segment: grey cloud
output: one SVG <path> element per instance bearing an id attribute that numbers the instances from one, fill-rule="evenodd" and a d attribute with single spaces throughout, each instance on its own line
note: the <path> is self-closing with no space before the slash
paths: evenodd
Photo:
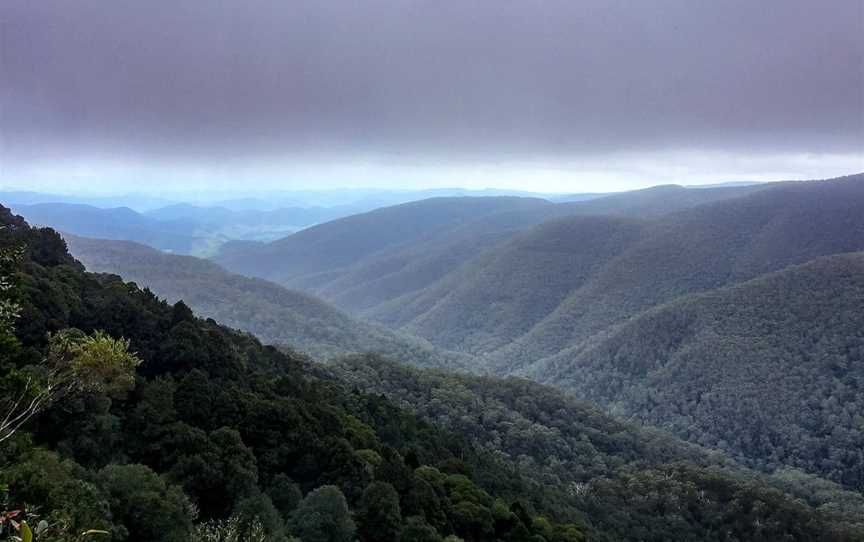
<path id="1" fill-rule="evenodd" d="M 490 1 L 247 1 L 4 0 L 0 7 L 3 59 L 0 74 L 0 123 L 4 156 L 59 156 L 78 153 L 207 159 L 211 157 L 300 152 L 352 152 L 441 157 L 493 157 L 577 156 L 600 152 L 684 148 L 758 152 L 861 152 L 864 135 L 864 28 L 861 0 L 694 1 L 690 0 Z"/>

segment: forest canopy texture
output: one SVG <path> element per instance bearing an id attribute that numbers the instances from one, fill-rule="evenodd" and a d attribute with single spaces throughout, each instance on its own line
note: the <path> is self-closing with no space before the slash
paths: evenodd
<path id="1" fill-rule="evenodd" d="M 359 381 L 290 353 L 261 345 L 255 338 L 196 317 L 184 303 L 169 304 L 117 276 L 89 274 L 68 254 L 61 238 L 51 229 L 35 229 L 2 208 L 2 249 L 21 253 L 5 261 L 4 306 L 10 310 L 3 331 L 2 383 L 5 398 L 20 385 L 21 377 L 50 356 L 50 337 L 61 332 L 112 338 L 134 355 L 134 378 L 122 389 L 74 389 L 0 445 L 5 509 L 52 532 L 55 540 L 72 540 L 87 528 L 106 531 L 111 540 L 202 540 L 227 528 L 262 534 L 269 540 L 439 540 L 449 536 L 465 540 L 665 540 L 685 532 L 690 540 L 856 540 L 862 535 L 855 519 L 856 496 L 835 486 L 820 485 L 822 502 L 803 480 L 772 480 L 664 435 L 626 426 L 595 409 L 568 402 L 535 384 L 535 408 L 526 403 L 525 384 L 492 380 L 480 386 L 470 383 L 441 408 L 456 409 L 471 403 L 481 408 L 432 415 L 424 405 L 398 396 L 392 400 Z M 507 418 L 520 412 L 519 417 L 540 416 L 549 433 L 545 439 L 519 439 Z M 578 469 L 559 469 L 531 445 L 560 449 L 562 459 Z M 385 380 L 400 388 L 417 388 L 416 376 L 394 370 Z M 491 394 L 515 414 L 484 407 Z M 479 428 L 499 435 L 484 444 L 477 439 Z"/>

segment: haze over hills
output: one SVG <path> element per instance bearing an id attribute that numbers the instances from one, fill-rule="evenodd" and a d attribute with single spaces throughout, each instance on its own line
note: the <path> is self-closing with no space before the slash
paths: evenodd
<path id="1" fill-rule="evenodd" d="M 471 197 L 467 198 L 436 198 L 387 207 L 341 219 L 306 229 L 298 233 L 262 246 L 228 252 L 213 259 L 231 271 L 275 280 L 284 284 L 305 275 L 335 270 L 352 264 L 364 256 L 397 246 L 416 242 L 485 216 L 503 212 L 553 207 L 547 200 L 532 198 L 502 197 Z"/>
<path id="2" fill-rule="evenodd" d="M 21 271 L 23 314 L 14 339 L 4 335 L 2 345 L 13 345 L 11 361 L 21 363 L 43 350 L 47 330 L 73 326 L 125 336 L 143 361 L 126 400 L 116 401 L 102 391 L 89 392 L 102 408 L 53 409 L 25 435 L 44 449 L 33 450 L 29 439 L 19 445 L 20 458 L 2 475 L 16 498 L 28 491 L 27 479 L 37 473 L 45 502 L 75 522 L 156 542 L 149 529 L 174 541 L 189 535 L 193 519 L 219 519 L 243 502 L 235 517 L 261 518 L 261 528 L 273 541 L 292 533 L 319 533 L 302 521 L 311 514 L 342 514 L 357 517 L 361 534 L 374 525 L 365 513 L 380 491 L 402 505 L 388 505 L 397 531 L 419 529 L 436 539 L 438 529 L 477 541 L 514 532 L 544 533 L 544 539 L 559 542 L 661 539 L 684 533 L 692 540 L 713 540 L 717 528 L 746 540 L 756 535 L 800 541 L 810 540 L 853 541 L 860 533 L 861 497 L 824 481 L 791 472 L 772 478 L 757 475 L 716 453 L 709 453 L 663 434 L 632 427 L 542 386 L 515 381 L 473 380 L 439 374 L 413 373 L 373 358 L 349 360 L 331 369 L 311 365 L 209 321 L 196 319 L 183 303 L 170 305 L 115 276 L 87 273 L 66 253 L 61 238 L 51 230 L 35 230 L 0 207 L 0 251 L 23 243 L 26 258 Z M 476 426 L 461 417 L 479 403 L 485 406 Z M 95 493 L 69 499 L 68 487 L 91 487 Z M 338 505 L 325 508 L 322 484 Z M 99 505 L 83 519 L 77 506 Z M 109 243 L 126 254 L 129 243 Z M 434 405 L 447 395 L 444 412 Z M 143 499 L 150 505 L 127 512 Z M 400 407 L 383 397 L 382 391 L 404 406 Z M 195 517 L 184 511 L 195 503 Z M 339 528 L 353 533 L 354 523 Z M 551 449 L 564 463 L 552 461 Z M 365 541 L 380 535 L 360 534 Z"/>
<path id="3" fill-rule="evenodd" d="M 864 239 L 864 176 L 858 175 L 836 180 L 780 185 L 740 198 L 697 207 L 647 222 L 636 239 L 606 261 L 578 287 L 569 291 L 564 301 L 526 333 L 489 358 L 495 366 L 508 371 L 550 355 L 575 344 L 607 326 L 627 319 L 650 307 L 682 295 L 727 285 L 825 255 L 863 250 Z"/>
<path id="4" fill-rule="evenodd" d="M 131 240 L 146 244 L 162 250 L 180 253 L 187 253 L 195 251 L 207 244 L 207 240 L 195 235 L 195 229 L 183 224 L 164 223 L 141 214 L 127 207 L 101 208 L 84 204 L 62 203 L 38 203 L 31 205 L 12 205 L 13 210 L 23 216 L 34 224 L 48 226 L 80 235 L 102 238 Z"/>
<path id="5" fill-rule="evenodd" d="M 6 363 L 22 364 L 45 351 L 48 331 L 76 326 L 85 334 L 98 330 L 127 338 L 142 362 L 123 401 L 94 389 L 74 412 L 54 408 L 24 433 L 14 452 L 15 464 L 1 475 L 15 498 L 31 497 L 29 480 L 38 475 L 42 502 L 71 519 L 73 528 L 94 527 L 148 541 L 189 539 L 193 521 L 234 517 L 258 521 L 268 540 L 284 540 L 288 533 L 334 533 L 333 529 L 306 523 L 309 516 L 356 518 L 363 541 L 379 537 L 367 510 L 387 506 L 395 532 L 420 530 L 438 541 L 442 532 L 474 540 L 538 533 L 551 542 L 663 539 L 685 533 L 690 540 L 714 540 L 717 528 L 746 540 L 756 536 L 794 540 L 854 541 L 860 534 L 861 497 L 829 483 L 791 472 L 771 478 L 755 474 L 716 453 L 710 453 L 663 434 L 632 427 L 542 386 L 516 381 L 481 380 L 409 371 L 373 358 L 355 358 L 329 370 L 263 346 L 253 338 L 195 317 L 184 303 L 170 305 L 115 276 L 87 273 L 65 250 L 62 239 L 51 230 L 35 230 L 0 207 L 0 250 L 25 246 L 20 272 L 22 315 L 13 336 L 2 335 Z M 482 403 L 484 415 L 471 423 L 463 414 Z M 71 486 L 93 488 L 92 492 L 68 498 Z M 339 532 L 354 533 L 355 523 L 344 521 Z M 110 243 L 126 253 L 129 243 Z"/>
<path id="6" fill-rule="evenodd" d="M 864 542 L 864 172 L 864 1 L 627 0 L 287 2 L 1 0 L 0 25 L 0 542 L 581 542 Z"/>
<path id="7" fill-rule="evenodd" d="M 452 214 L 452 210 L 460 205 L 460 200 L 433 199 L 402 206 L 319 225 L 309 231 L 261 246 L 234 246 L 214 258 L 226 268 L 249 275 L 259 276 L 315 293 L 348 310 L 372 311 L 372 307 L 431 284 L 475 255 L 531 226 L 556 217 L 579 214 L 614 214 L 628 216 L 653 216 L 707 202 L 738 196 L 756 188 L 750 187 L 691 190 L 676 186 L 660 186 L 652 188 L 594 198 L 585 201 L 551 204 L 545 200 L 508 200 L 497 208 L 476 199 L 461 199 L 461 214 Z M 436 225 L 418 233 L 414 220 L 436 220 Z M 315 265 L 308 264 L 322 254 L 324 259 Z M 329 261 L 330 254 L 338 254 L 339 261 Z M 416 232 L 410 235 L 395 233 L 390 230 Z M 326 237 L 327 245 L 317 244 Z"/>
<path id="8" fill-rule="evenodd" d="M 231 273 L 211 261 L 165 253 L 137 243 L 68 237 L 70 249 L 92 270 L 118 273 L 173 301 L 181 298 L 207 317 L 334 362 L 337 376 L 369 391 L 400 399 L 432 421 L 468 434 L 473 431 L 415 393 L 409 372 L 397 377 L 371 357 L 362 362 L 385 372 L 376 377 L 343 364 L 338 356 L 372 350 L 409 364 L 529 377 L 595 403 L 616 415 L 670 431 L 687 441 L 728 454 L 735 462 L 775 475 L 766 483 L 853 518 L 864 484 L 861 400 L 864 282 L 864 174 L 832 180 L 694 189 L 667 185 L 567 204 L 520 197 L 436 198 L 376 210 L 326 222 L 268 244 L 235 245 L 216 259 L 250 274 L 264 274 L 306 292 L 292 291 L 275 283 Z M 490 400 L 479 388 L 499 386 L 491 381 L 471 383 L 468 398 L 449 397 L 445 402 Z M 537 474 L 564 483 L 583 483 L 566 477 L 552 464 L 536 464 Z M 348 315 L 313 296 L 318 294 L 359 316 L 385 324 L 391 329 Z M 495 445 L 512 454 L 525 444 L 511 436 Z M 493 442 L 510 427 L 500 426 L 486 436 Z M 703 475 L 687 469 L 674 475 L 689 479 Z M 714 461 L 684 453 L 688 461 Z"/>
<path id="9" fill-rule="evenodd" d="M 814 402 L 804 385 L 813 383 L 832 391 L 855 385 L 860 376 L 843 376 L 824 364 L 812 366 L 806 376 L 779 385 L 774 374 L 791 375 L 798 361 L 824 356 L 820 341 L 795 341 L 815 321 L 828 320 L 819 333 L 851 341 L 831 354 L 850 367 L 861 367 L 854 308 L 858 299 L 854 285 L 833 283 L 835 264 L 853 274 L 861 269 L 826 256 L 864 250 L 864 174 L 826 181 L 702 189 L 703 198 L 694 198 L 688 188 L 662 187 L 575 204 L 491 215 L 444 232 L 360 256 L 359 263 L 310 274 L 297 273 L 294 282 L 364 316 L 427 339 L 434 345 L 474 355 L 475 370 L 506 374 L 523 374 L 599 402 L 616 412 L 671 429 L 687 439 L 729 451 L 743 462 L 770 471 L 787 464 L 861 490 L 858 422 L 851 410 Z M 718 356 L 737 356 L 743 363 L 727 366 L 726 383 L 707 371 L 718 363 L 689 364 L 687 377 L 661 371 L 609 388 L 622 372 L 613 362 L 620 354 L 600 356 L 594 344 L 624 326 L 642 322 L 642 313 L 694 294 L 728 288 L 779 270 L 814 260 L 806 279 L 784 281 L 790 305 L 816 300 L 807 284 L 825 274 L 825 308 L 846 290 L 853 305 L 841 302 L 819 314 L 790 309 L 788 335 L 755 319 L 748 323 L 782 344 L 797 344 L 792 352 L 771 354 L 754 347 L 750 356 L 736 353 L 734 340 L 691 338 L 672 343 L 690 356 L 706 347 Z M 614 351 L 638 352 L 634 360 L 672 360 L 677 349 L 664 354 L 653 349 L 649 334 L 617 340 Z M 734 299 L 744 314 L 763 315 L 769 305 L 782 312 L 782 304 L 754 288 Z M 784 386 L 783 401 L 758 415 L 760 397 L 770 391 L 770 385 Z M 849 437 L 823 437 L 828 419 L 844 419 Z M 837 448 L 830 461 L 821 459 L 819 451 L 830 444 Z M 801 426 L 791 420 L 808 416 L 815 425 Z M 783 355 L 788 367 L 766 360 Z M 668 309 L 670 323 L 680 310 Z M 743 400 L 737 408 L 723 400 Z M 711 396 L 717 409 L 706 407 Z M 722 410 L 725 424 L 715 418 Z"/>
<path id="10" fill-rule="evenodd" d="M 225 245 L 227 253 L 237 247 L 254 247 L 255 243 L 273 241 L 313 225 L 386 206 L 435 197 L 508 195 L 536 196 L 532 193 L 497 189 L 475 190 L 442 188 L 427 190 L 391 190 L 375 189 L 280 191 L 258 196 L 226 200 L 214 199 L 217 195 L 201 201 L 202 194 L 184 194 L 198 203 L 179 202 L 137 194 L 114 196 L 77 196 L 19 191 L 0 191 L 0 200 L 35 223 L 47 225 L 78 235 L 96 238 L 134 240 L 172 253 L 211 256 Z M 185 197 L 181 192 L 172 197 Z"/>

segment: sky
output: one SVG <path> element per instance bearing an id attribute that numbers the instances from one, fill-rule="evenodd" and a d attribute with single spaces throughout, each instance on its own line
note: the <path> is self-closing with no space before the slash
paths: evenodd
<path id="1" fill-rule="evenodd" d="M 271 189 L 492 187 L 551 192 L 606 192 L 669 182 L 692 184 L 728 181 L 826 178 L 864 170 L 864 0 L 650 0 L 434 0 L 289 0 L 148 0 L 3 0 L 0 4 L 0 188 L 68 192 L 254 191 Z"/>

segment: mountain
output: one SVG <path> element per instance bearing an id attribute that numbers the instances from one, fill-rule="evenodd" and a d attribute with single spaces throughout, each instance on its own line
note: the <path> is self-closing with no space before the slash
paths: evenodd
<path id="1" fill-rule="evenodd" d="M 508 197 L 474 197 L 468 198 L 434 198 L 380 209 L 347 217 L 309 228 L 288 237 L 244 251 L 232 251 L 213 259 L 231 271 L 273 280 L 285 284 L 304 276 L 325 271 L 331 271 L 354 263 L 361 258 L 383 250 L 416 242 L 486 215 L 502 212 L 530 209 L 552 206 L 550 202 L 540 199 Z"/>
<path id="2" fill-rule="evenodd" d="M 836 181 L 780 184 L 657 217 L 639 218 L 585 213 L 542 223 L 486 250 L 425 288 L 396 298 L 365 312 L 366 316 L 423 337 L 440 346 L 485 356 L 487 367 L 502 373 L 512 372 L 575 345 L 607 327 L 681 295 L 721 287 L 820 256 L 864 249 L 864 185 L 860 176 Z"/>
<path id="3" fill-rule="evenodd" d="M 614 195 L 582 202 L 553 204 L 544 200 L 493 200 L 482 205 L 474 198 L 424 200 L 408 206 L 399 206 L 316 226 L 314 234 L 329 241 L 321 244 L 309 239 L 308 233 L 283 239 L 264 246 L 230 245 L 215 259 L 228 268 L 247 275 L 264 277 L 318 295 L 342 308 L 362 316 L 392 322 L 386 303 L 401 306 L 400 297 L 430 286 L 481 253 L 533 226 L 553 218 L 574 215 L 614 214 L 632 217 L 648 217 L 745 194 L 750 188 L 693 190 L 665 186 Z M 448 217 L 450 222 L 438 223 L 417 233 L 417 214 Z M 379 243 L 374 241 L 383 239 L 380 230 L 396 232 L 410 231 L 414 234 Z M 313 269 L 300 269 L 297 260 L 318 260 Z M 462 213 L 452 214 L 455 207 L 462 207 Z M 340 254 L 339 258 L 331 261 L 332 254 Z"/>
<path id="4" fill-rule="evenodd" d="M 386 502 L 388 530 L 416 530 L 438 540 L 438 531 L 471 540 L 510 535 L 511 531 L 544 532 L 553 540 L 580 540 L 593 531 L 561 490 L 547 489 L 454 433 L 429 424 L 379 396 L 349 392 L 338 382 L 317 377 L 303 360 L 262 345 L 252 337 L 197 318 L 182 302 L 172 306 L 116 276 L 89 274 L 65 250 L 63 241 L 54 231 L 33 229 L 0 207 L 0 243 L 5 265 L 14 259 L 14 249 L 24 247 L 15 292 L 3 289 L 4 302 L 16 301 L 21 306 L 13 337 L 3 328 L 0 381 L 3 408 L 15 408 L 22 372 L 39 379 L 38 366 L 66 353 L 85 352 L 71 367 L 104 368 L 114 354 L 127 349 L 123 340 L 102 350 L 68 350 L 82 333 L 93 333 L 98 345 L 122 336 L 141 362 L 125 393 L 104 391 L 89 381 L 3 442 L 0 481 L 11 516 L 34 524 L 45 518 L 49 535 L 70 538 L 88 529 L 106 530 L 112 538 L 147 542 L 209 540 L 200 530 L 220 531 L 228 517 L 258 524 L 269 540 L 288 542 L 290 533 L 310 540 L 333 535 L 337 526 L 345 539 L 379 540 L 377 517 L 363 512 Z M 796 508 L 802 522 L 830 520 L 808 508 Z M 788 497 L 779 496 L 776 510 L 795 505 Z M 61 344 L 48 334 L 63 332 Z M 15 385 L 11 401 L 5 392 Z"/>
<path id="5" fill-rule="evenodd" d="M 163 207 L 147 212 L 147 216 L 164 222 L 170 221 L 188 229 L 205 231 L 211 236 L 220 236 L 230 239 L 260 240 L 271 241 L 312 225 L 368 210 L 366 206 L 348 205 L 329 207 L 281 207 L 270 210 L 233 210 L 223 207 L 198 206 L 184 203 Z"/>
<path id="6" fill-rule="evenodd" d="M 671 430 L 689 440 L 725 450 L 744 463 L 769 472 L 786 465 L 862 490 L 860 408 L 860 344 L 857 286 L 840 281 L 854 265 L 822 257 L 864 250 L 864 174 L 839 179 L 697 190 L 663 187 L 574 204 L 566 210 L 567 216 L 545 221 L 528 213 L 522 227 L 503 219 L 504 213 L 485 217 L 514 227 L 482 229 L 475 220 L 434 236 L 361 258 L 359 263 L 305 277 L 295 283 L 360 314 L 429 340 L 434 345 L 475 355 L 477 371 L 526 375 L 600 403 L 611 411 Z M 728 313 L 757 314 L 762 320 L 741 320 L 754 327 L 756 345 L 771 345 L 767 352 L 717 328 L 724 315 L 711 313 L 727 290 L 752 281 L 757 285 L 724 305 Z M 715 320 L 657 350 L 651 338 L 677 331 L 688 299 L 707 293 L 704 311 Z M 766 309 L 785 310 L 783 303 L 799 304 L 788 309 L 786 330 L 772 325 Z M 629 364 L 656 363 L 661 368 L 629 377 L 619 358 Z M 762 280 L 786 283 L 785 298 L 758 290 Z M 629 326 L 644 326 L 655 309 L 666 318 L 636 335 Z M 800 309 L 824 294 L 824 310 L 817 315 Z M 798 340 L 814 329 L 837 347 L 827 353 L 819 337 Z M 807 278 L 783 281 L 770 274 L 786 269 Z M 829 358 L 839 366 L 806 364 L 808 360 Z M 541 210 L 544 217 L 554 216 L 557 207 Z M 814 268 L 788 269 L 811 261 Z M 769 408 L 764 397 L 779 398 Z"/>
<path id="7" fill-rule="evenodd" d="M 603 405 L 612 412 L 670 430 L 691 441 L 727 452 L 741 461 L 770 472 L 786 465 L 830 479 L 861 492 L 864 486 L 864 342 L 864 252 L 823 257 L 736 285 L 687 296 L 654 308 L 590 340 L 538 364 L 528 372 L 536 380 L 548 382 Z"/>
<path id="8" fill-rule="evenodd" d="M 751 193 L 760 191 L 769 186 L 775 186 L 782 183 L 770 183 L 768 184 L 732 186 L 721 186 L 706 188 L 685 187 L 677 185 L 661 185 L 643 189 L 607 195 L 603 197 L 580 201 L 565 203 L 571 210 L 571 214 L 587 215 L 591 214 L 602 215 L 612 215 L 644 218 L 657 217 L 701 205 L 736 198 Z"/>
<path id="9" fill-rule="evenodd" d="M 687 471 L 697 476 L 717 476 L 715 489 L 728 483 L 719 479 L 729 476 L 740 477 L 755 485 L 766 484 L 786 490 L 824 511 L 832 510 L 850 522 L 860 524 L 864 514 L 864 495 L 792 468 L 780 467 L 770 477 L 743 470 L 722 453 L 671 439 L 664 432 L 630 425 L 605 414 L 594 406 L 555 389 L 522 379 L 480 377 L 409 367 L 371 356 L 346 358 L 331 367 L 341 378 L 367 393 L 380 393 L 399 404 L 416 412 L 425 419 L 471 437 L 473 444 L 533 469 L 536 478 L 551 486 L 566 486 L 577 499 L 580 509 L 589 509 L 604 529 L 612 530 L 616 539 L 626 540 L 636 537 L 639 530 L 653 531 L 670 529 L 655 540 L 697 540 L 701 536 L 683 521 L 673 526 L 663 510 L 676 509 L 673 501 L 695 490 L 686 486 Z M 641 498 L 627 501 L 623 481 L 641 493 Z M 719 496 L 702 494 L 710 502 Z M 616 509 L 623 513 L 609 514 Z"/>
<path id="10" fill-rule="evenodd" d="M 448 366 L 463 364 L 467 357 L 436 350 L 424 341 L 397 334 L 385 328 L 356 320 L 339 310 L 308 294 L 287 289 L 270 282 L 229 273 L 214 263 L 193 257 L 168 254 L 134 242 L 91 239 L 64 234 L 70 253 L 83 263 L 89 271 L 115 273 L 144 287 L 173 303 L 182 300 L 203 317 L 212 318 L 225 325 L 252 333 L 267 343 L 290 345 L 317 358 L 328 358 L 349 353 L 374 351 L 414 363 Z"/>
<path id="11" fill-rule="evenodd" d="M 689 540 L 860 540 L 860 527 L 843 512 L 858 505 L 854 495 L 830 489 L 837 500 L 821 505 L 804 502 L 794 491 L 820 490 L 804 498 L 825 499 L 831 484 L 789 475 L 782 482 L 795 489 L 782 490 L 771 480 L 661 434 L 629 426 L 542 387 L 517 381 L 447 380 L 435 386 L 409 373 L 379 371 L 386 387 L 418 389 L 398 400 L 413 407 L 402 407 L 386 397 L 359 389 L 360 379 L 342 380 L 338 372 L 262 345 L 252 337 L 196 317 L 183 302 L 172 305 L 116 276 L 87 273 L 66 251 L 62 240 L 54 231 L 35 229 L 0 207 L 0 243 L 4 267 L 15 262 L 15 247 L 23 247 L 23 260 L 14 276 L 4 275 L 3 302 L 21 304 L 14 337 L 3 328 L 0 389 L 9 390 L 24 372 L 58 356 L 73 355 L 74 368 L 103 369 L 125 342 L 107 349 L 76 347 L 76 337 L 102 330 L 96 345 L 124 336 L 141 362 L 125 393 L 103 391 L 92 382 L 64 397 L 5 442 L 0 457 L 0 482 L 8 489 L 7 502 L 24 510 L 17 516 L 36 524 L 35 508 L 51 529 L 79 533 L 86 529 L 105 529 L 115 538 L 151 542 L 213 539 L 229 519 L 263 530 L 268 540 L 325 539 L 401 540 L 437 540 L 450 533 L 464 540 L 545 540 L 549 542 L 667 540 L 682 536 Z M 558 471 L 583 485 L 558 485 L 552 477 L 556 463 L 531 464 L 551 449 L 581 472 Z M 441 404 L 443 415 L 437 423 L 430 407 L 408 397 L 431 397 L 450 391 L 457 400 Z M 483 442 L 459 428 L 474 425 L 490 437 L 499 432 L 512 442 Z M 478 422 L 456 420 L 456 414 L 472 403 L 490 407 L 469 412 Z M 60 342 L 48 334 L 61 331 Z"/>
<path id="12" fill-rule="evenodd" d="M 14 210 L 34 224 L 49 226 L 78 235 L 102 238 L 130 240 L 146 244 L 163 250 L 181 253 L 189 253 L 206 242 L 203 238 L 195 237 L 192 233 L 147 217 L 127 207 L 109 208 L 105 209 L 89 205 L 65 203 L 40 203 L 31 205 L 13 205 Z"/>
<path id="13" fill-rule="evenodd" d="M 527 332 L 491 356 L 491 365 L 508 371 L 551 355 L 576 344 L 608 326 L 621 322 L 653 306 L 667 302 L 679 296 L 729 285 L 825 255 L 863 250 L 864 244 L 864 174 L 836 180 L 781 184 L 759 190 L 746 196 L 699 206 L 650 221 L 643 226 L 640 234 L 571 289 L 561 303 Z M 506 263 L 510 266 L 528 265 L 512 257 Z M 562 271 L 552 267 L 542 271 L 549 277 Z M 405 326 L 428 338 L 417 326 Z M 582 259 L 582 253 L 576 250 L 572 257 Z M 507 299 L 507 292 L 497 292 L 497 296 Z"/>
<path id="14" fill-rule="evenodd" d="M 56 194 L 31 191 L 9 191 L 1 190 L 0 195 L 0 201 L 4 202 L 12 207 L 45 203 L 57 203 L 87 205 L 103 208 L 127 207 L 137 211 L 142 212 L 169 204 L 170 200 L 149 195 L 132 193 L 123 195 L 109 196 L 102 196 L 96 195 L 92 196 Z"/>

